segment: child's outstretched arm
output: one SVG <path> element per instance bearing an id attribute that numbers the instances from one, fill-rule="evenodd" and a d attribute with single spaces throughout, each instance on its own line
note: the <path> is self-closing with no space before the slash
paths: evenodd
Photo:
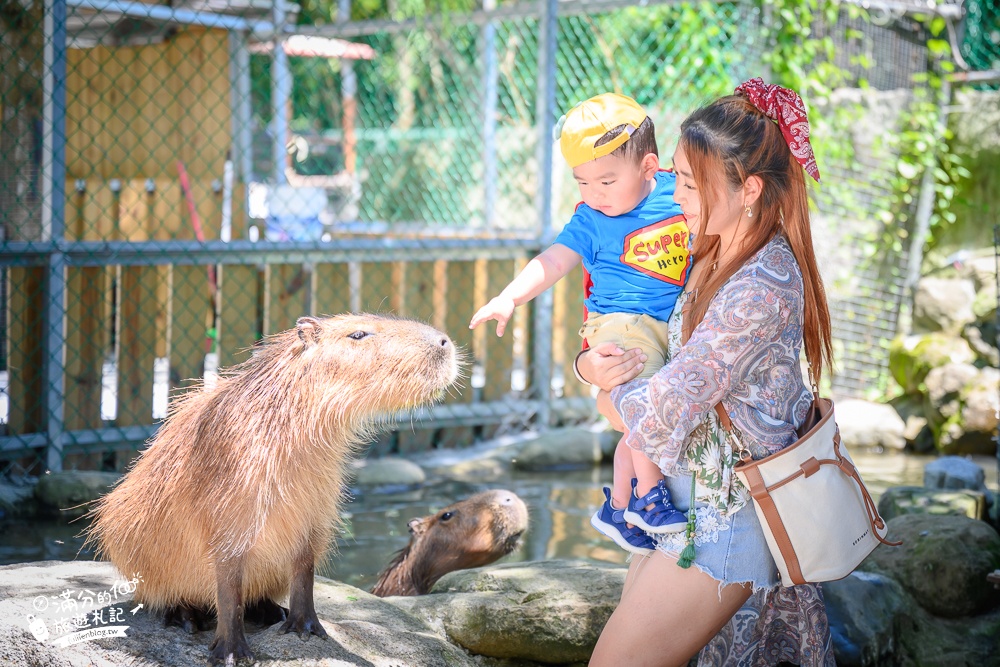
<path id="1" fill-rule="evenodd" d="M 581 258 L 576 252 L 561 244 L 553 244 L 529 262 L 513 281 L 496 297 L 476 312 L 469 325 L 470 330 L 482 323 L 492 319 L 497 321 L 496 334 L 501 337 L 515 308 L 528 302 L 549 288 L 566 275 L 580 262 Z"/>

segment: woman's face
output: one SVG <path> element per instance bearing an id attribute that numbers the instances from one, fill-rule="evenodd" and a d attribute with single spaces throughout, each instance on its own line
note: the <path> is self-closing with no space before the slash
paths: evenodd
<path id="1" fill-rule="evenodd" d="M 716 181 L 720 184 L 716 193 L 710 193 L 712 207 L 711 218 L 706 222 L 700 217 L 705 194 L 698 190 L 691 167 L 682 147 L 678 146 L 673 156 L 673 167 L 676 177 L 675 201 L 681 208 L 687 220 L 691 234 L 705 233 L 714 235 L 724 233 L 737 224 L 743 212 L 742 190 L 734 192 L 725 187 L 724 181 Z"/>

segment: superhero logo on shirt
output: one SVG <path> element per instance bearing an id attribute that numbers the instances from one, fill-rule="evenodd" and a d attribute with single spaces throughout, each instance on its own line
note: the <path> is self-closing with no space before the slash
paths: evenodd
<path id="1" fill-rule="evenodd" d="M 624 240 L 623 252 L 620 258 L 622 263 L 650 276 L 674 285 L 683 286 L 686 273 L 690 263 L 690 253 L 688 247 L 688 227 L 682 214 L 657 222 L 632 232 Z"/>

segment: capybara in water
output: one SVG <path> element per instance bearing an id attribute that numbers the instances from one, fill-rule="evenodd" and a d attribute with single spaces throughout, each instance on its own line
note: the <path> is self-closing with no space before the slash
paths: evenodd
<path id="1" fill-rule="evenodd" d="M 219 625 L 209 651 L 212 664 L 253 657 L 244 633 L 244 611 L 260 610 L 272 624 L 286 615 L 276 602 L 288 594 L 290 603 L 282 630 L 327 637 L 313 607 L 314 566 L 323 559 L 339 521 L 346 467 L 370 434 L 377 414 L 413 407 L 439 397 L 456 380 L 458 363 L 455 347 L 446 334 L 414 321 L 362 314 L 326 318 L 300 317 L 295 328 L 266 338 L 248 360 L 223 373 L 215 385 L 188 392 L 172 404 L 169 416 L 120 483 L 94 506 L 88 540 L 126 576 L 141 576 L 135 598 L 191 630 L 202 611 L 216 610 Z"/>
<path id="2" fill-rule="evenodd" d="M 382 597 L 393 595 L 420 595 L 428 592 L 436 581 L 451 571 L 487 565 L 510 553 L 519 546 L 521 537 L 528 527 L 528 513 L 524 502 L 513 492 L 504 489 L 481 492 L 447 507 L 432 515 L 410 520 L 408 526 L 411 535 L 409 544 L 397 553 L 391 562 L 380 575 L 371 593 Z"/>

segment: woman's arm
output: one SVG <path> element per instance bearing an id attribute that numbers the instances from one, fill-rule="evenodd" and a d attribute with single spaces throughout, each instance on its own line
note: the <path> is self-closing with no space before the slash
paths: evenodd
<path id="1" fill-rule="evenodd" d="M 612 391 L 613 404 L 628 430 L 628 445 L 642 451 L 669 474 L 683 453 L 689 435 L 719 401 L 746 377 L 767 355 L 785 351 L 790 341 L 801 340 L 801 289 L 748 275 L 724 286 L 712 301 L 703 321 L 696 326 L 689 340 L 666 366 L 646 382 L 622 386 Z"/>

